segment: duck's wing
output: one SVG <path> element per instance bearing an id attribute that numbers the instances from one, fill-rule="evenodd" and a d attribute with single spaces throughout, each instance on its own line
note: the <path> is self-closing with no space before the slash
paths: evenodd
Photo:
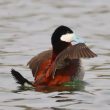
<path id="1" fill-rule="evenodd" d="M 46 50 L 48 51 L 44 51 L 40 53 L 31 59 L 27 64 L 32 71 L 33 76 L 35 76 L 35 75 L 39 69 L 40 65 L 46 60 L 47 60 L 51 57 L 52 53 L 52 50 Z"/>
<path id="2" fill-rule="evenodd" d="M 72 45 L 70 46 L 65 49 L 59 54 L 55 60 L 53 68 L 54 68 L 52 73 L 54 73 L 53 76 L 54 76 L 56 69 L 62 67 L 60 66 L 61 64 L 63 68 L 69 64 L 69 62 L 72 63 L 70 62 L 74 62 L 75 59 L 86 58 L 92 58 L 98 56 L 93 52 L 83 43 L 78 43 L 80 44 Z"/>
<path id="3" fill-rule="evenodd" d="M 58 62 L 64 60 L 65 58 L 72 59 L 86 58 L 92 58 L 97 56 L 94 52 L 89 49 L 88 46 L 87 46 L 83 43 L 78 43 L 80 44 L 72 45 L 70 46 L 65 49 L 57 56 L 56 60 L 57 64 Z"/>

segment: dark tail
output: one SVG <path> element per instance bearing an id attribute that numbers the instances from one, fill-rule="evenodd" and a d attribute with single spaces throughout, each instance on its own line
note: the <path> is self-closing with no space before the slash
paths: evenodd
<path id="1" fill-rule="evenodd" d="M 29 81 L 25 78 L 18 72 L 13 69 L 12 68 L 11 73 L 12 75 L 16 81 L 18 83 L 23 86 L 24 86 L 25 82 L 26 83 L 30 85 L 33 85 L 32 82 Z"/>

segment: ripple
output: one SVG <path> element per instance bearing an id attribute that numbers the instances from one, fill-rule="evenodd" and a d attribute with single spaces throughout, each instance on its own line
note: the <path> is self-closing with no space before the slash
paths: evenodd
<path id="1" fill-rule="evenodd" d="M 110 81 L 110 77 L 109 73 L 110 69 L 110 41 L 109 43 L 110 37 L 110 30 L 109 32 L 110 27 L 109 23 L 110 13 L 110 5 L 109 7 L 110 1 L 108 0 L 91 0 L 93 1 L 87 0 L 84 1 L 80 0 L 62 0 L 62 2 L 58 0 L 24 0 L 0 0 L 0 60 L 0 108 L 3 110 L 25 110 L 23 109 L 30 110 L 74 110 L 72 109 L 79 110 L 109 110 L 110 106 L 110 87 L 109 85 Z M 86 70 L 84 80 L 85 83 L 83 89 L 78 90 L 67 91 L 67 89 L 63 91 L 49 92 L 47 93 L 35 91 L 33 88 L 22 88 L 17 85 L 11 76 L 10 71 L 13 67 L 19 70 L 24 76 L 30 80 L 34 80 L 33 79 L 32 75 L 29 69 L 24 66 L 29 59 L 35 55 L 43 50 L 47 49 L 51 47 L 50 42 L 50 38 L 54 29 L 58 26 L 63 24 L 71 27 L 78 35 L 83 36 L 89 46 L 94 52 L 98 54 L 98 57 L 93 59 L 83 60 L 85 69 Z"/>

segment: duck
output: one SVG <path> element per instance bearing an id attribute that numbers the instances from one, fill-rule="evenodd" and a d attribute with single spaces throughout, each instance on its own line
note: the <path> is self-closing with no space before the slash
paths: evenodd
<path id="1" fill-rule="evenodd" d="M 68 27 L 63 25 L 62 25 L 58 27 L 57 27 L 53 33 L 51 39 L 52 48 L 44 51 L 38 54 L 32 58 L 31 59 L 27 64 L 32 72 L 33 78 L 34 76 L 34 81 L 32 82 L 25 78 L 17 71 L 13 69 L 12 68 L 11 73 L 16 80 L 19 84 L 23 85 L 26 83 L 27 83 L 35 87 L 42 86 L 58 86 L 62 85 L 67 82 L 73 81 L 77 79 L 78 80 L 83 80 L 84 74 L 85 74 L 84 70 L 82 66 L 81 59 L 84 58 L 92 58 L 97 56 L 97 54 L 96 54 L 91 50 L 89 48 L 86 44 L 86 42 L 73 31 Z"/>

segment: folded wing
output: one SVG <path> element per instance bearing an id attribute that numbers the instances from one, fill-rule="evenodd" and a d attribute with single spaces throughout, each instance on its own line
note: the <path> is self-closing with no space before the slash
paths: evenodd
<path id="1" fill-rule="evenodd" d="M 35 76 L 38 71 L 40 66 L 44 61 L 49 59 L 50 58 L 52 54 L 52 50 L 46 50 L 48 51 L 44 51 L 32 58 L 27 64 L 32 71 L 33 76 Z"/>

